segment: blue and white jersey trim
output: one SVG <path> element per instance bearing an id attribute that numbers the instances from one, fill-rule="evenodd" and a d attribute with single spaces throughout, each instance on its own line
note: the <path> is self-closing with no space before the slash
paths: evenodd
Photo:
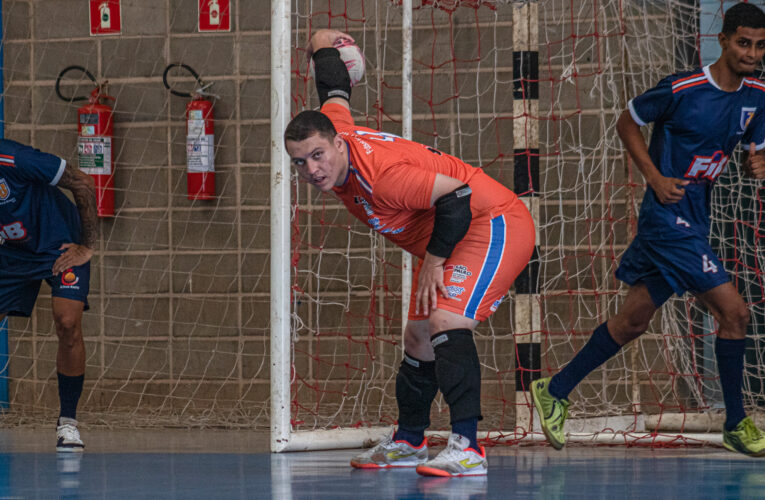
<path id="1" fill-rule="evenodd" d="M 66 167 L 66 161 L 63 159 L 61 159 L 60 165 L 58 170 L 55 176 L 51 182 L 50 181 L 50 185 L 55 186 L 59 181 L 63 174 Z"/>
<path id="2" fill-rule="evenodd" d="M 370 185 L 364 178 L 359 171 L 351 166 L 350 168 L 352 172 L 358 181 L 361 186 L 368 194 L 372 195 L 372 189 Z"/>
<path id="3" fill-rule="evenodd" d="M 636 111 L 633 103 L 633 99 L 628 100 L 628 108 L 631 116 L 634 121 L 641 127 L 646 125 L 646 121 L 645 123 L 639 116 Z"/>

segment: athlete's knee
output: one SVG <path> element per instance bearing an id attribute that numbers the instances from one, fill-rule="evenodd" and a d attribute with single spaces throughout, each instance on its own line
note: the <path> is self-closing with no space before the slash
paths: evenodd
<path id="1" fill-rule="evenodd" d="M 471 330 L 465 329 L 453 329 L 437 333 L 430 338 L 434 348 L 436 362 L 435 367 L 439 387 L 450 409 L 451 422 L 472 418 L 481 418 L 480 403 L 481 376 L 480 371 L 480 363 Z"/>
<path id="2" fill-rule="evenodd" d="M 54 314 L 54 322 L 59 340 L 74 344 L 81 338 L 80 317 L 78 314 L 65 312 Z"/>
<path id="3" fill-rule="evenodd" d="M 608 320 L 608 329 L 611 335 L 618 344 L 623 345 L 637 338 L 647 331 L 652 317 L 640 314 L 636 315 L 619 314 Z"/>
<path id="4" fill-rule="evenodd" d="M 427 321 L 410 321 L 405 330 L 404 335 L 404 350 L 417 358 L 428 360 L 432 360 L 432 348 L 430 344 L 430 335 Z"/>
<path id="5" fill-rule="evenodd" d="M 745 337 L 747 327 L 750 321 L 750 312 L 746 304 L 742 299 L 741 301 L 726 308 L 719 313 L 717 319 L 720 325 L 720 330 L 733 333 L 737 339 Z"/>
<path id="6" fill-rule="evenodd" d="M 642 316 L 627 318 L 623 325 L 627 333 L 631 335 L 636 337 L 641 335 L 646 332 L 650 324 L 651 316 L 641 315 Z"/>
<path id="7" fill-rule="evenodd" d="M 478 324 L 477 320 L 443 309 L 438 309 L 429 315 L 428 322 L 429 330 L 430 334 L 429 338 L 439 332 L 458 329 L 473 330 Z"/>

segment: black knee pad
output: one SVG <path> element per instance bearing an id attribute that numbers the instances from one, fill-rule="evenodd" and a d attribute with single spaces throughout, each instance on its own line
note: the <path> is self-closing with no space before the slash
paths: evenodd
<path id="1" fill-rule="evenodd" d="M 480 407 L 480 398 L 481 382 L 480 365 L 471 330 L 465 329 L 456 329 L 439 332 L 431 337 L 431 342 L 434 348 L 436 361 L 435 369 L 439 387 L 450 409 L 450 419 L 452 423 L 470 418 L 482 419 Z"/>
<path id="2" fill-rule="evenodd" d="M 396 379 L 396 396 L 399 412 L 399 426 L 404 429 L 417 432 L 425 430 L 430 424 L 430 409 L 438 390 L 438 386 L 435 368 L 435 362 L 423 362 L 405 354 L 404 359 L 401 363 Z"/>

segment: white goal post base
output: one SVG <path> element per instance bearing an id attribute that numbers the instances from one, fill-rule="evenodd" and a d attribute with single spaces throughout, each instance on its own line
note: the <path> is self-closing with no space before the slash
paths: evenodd
<path id="1" fill-rule="evenodd" d="M 622 445 L 626 443 L 638 446 L 648 446 L 652 444 L 675 443 L 689 445 L 722 446 L 722 436 L 720 431 L 724 417 L 715 413 L 700 413 L 698 414 L 671 414 L 639 416 L 601 417 L 582 419 L 569 419 L 565 425 L 571 430 L 567 435 L 568 442 L 577 444 Z M 365 448 L 373 446 L 391 432 L 392 426 L 385 427 L 355 428 L 340 428 L 325 430 L 292 432 L 288 438 L 278 441 L 273 451 L 278 452 Z M 478 432 L 479 439 L 487 439 L 499 443 L 533 444 L 546 441 L 536 419 L 534 425 L 534 432 L 523 435 L 510 431 Z M 430 438 L 448 439 L 448 431 L 429 431 L 425 434 Z M 658 429 L 654 433 L 645 429 Z"/>

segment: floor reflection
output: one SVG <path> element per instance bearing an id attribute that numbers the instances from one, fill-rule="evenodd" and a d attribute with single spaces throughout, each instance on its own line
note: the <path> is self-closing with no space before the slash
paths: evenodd
<path id="1" fill-rule="evenodd" d="M 765 497 L 765 469 L 761 461 L 714 450 L 692 454 L 684 450 L 648 450 L 573 448 L 557 454 L 539 447 L 524 447 L 489 455 L 489 477 L 443 479 L 420 477 L 411 469 L 372 471 L 351 469 L 347 463 L 355 451 L 339 451 L 283 454 L 113 453 L 58 454 L 52 453 L 0 453 L 0 498 L 61 498 L 69 500 L 91 498 L 151 498 L 195 499 L 232 498 L 276 500 L 303 499 L 441 499 L 445 500 L 522 499 L 622 498 L 631 499 L 691 498 L 728 499 Z"/>
<path id="2" fill-rule="evenodd" d="M 80 477 L 81 464 L 83 457 L 83 453 L 57 453 L 57 466 L 59 482 L 59 497 L 62 499 L 75 499 L 79 498 Z"/>

